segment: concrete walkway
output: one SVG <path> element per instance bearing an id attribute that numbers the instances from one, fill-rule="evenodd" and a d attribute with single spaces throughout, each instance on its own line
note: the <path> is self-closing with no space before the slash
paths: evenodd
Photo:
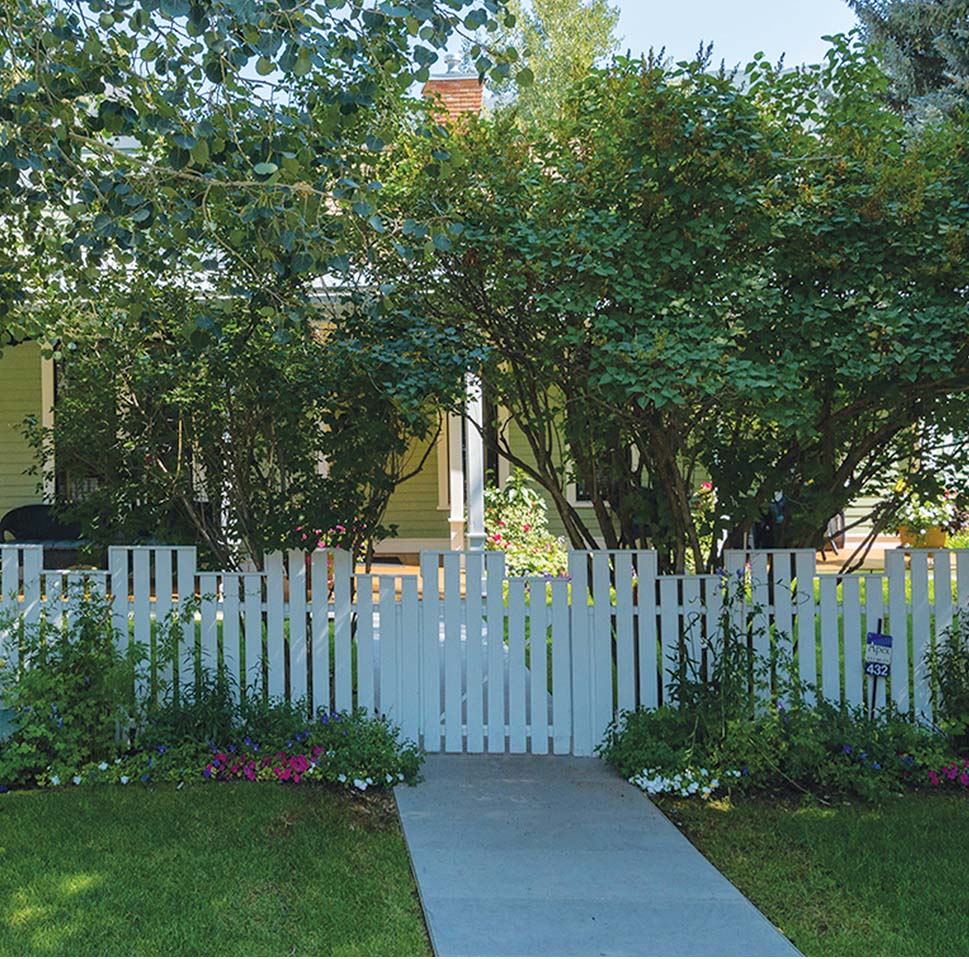
<path id="1" fill-rule="evenodd" d="M 399 786 L 395 793 L 435 953 L 443 956 L 668 955 L 798 955 L 789 942 L 696 850 L 641 792 L 623 781 L 598 760 L 566 757 L 431 755 L 424 766 L 425 782 L 415 788 Z"/>

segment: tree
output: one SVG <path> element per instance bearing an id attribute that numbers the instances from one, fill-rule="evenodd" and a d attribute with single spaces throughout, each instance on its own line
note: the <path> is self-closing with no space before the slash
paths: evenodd
<path id="1" fill-rule="evenodd" d="M 235 300 L 204 302 L 202 322 L 197 322 L 195 296 L 172 281 L 161 288 L 138 282 L 119 299 L 111 282 L 104 284 L 103 321 L 84 328 L 63 321 L 58 339 L 61 380 L 52 428 L 29 431 L 37 448 L 54 448 L 63 512 L 82 521 L 88 538 L 102 545 L 151 538 L 199 543 L 205 556 L 219 568 L 234 568 L 247 558 L 260 562 L 267 549 L 316 545 L 318 540 L 359 553 L 390 531 L 380 526 L 388 498 L 399 483 L 424 464 L 410 452 L 412 437 L 424 438 L 437 427 L 437 406 L 430 402 L 408 407 L 374 386 L 374 360 L 362 369 L 338 330 L 326 323 L 326 304 L 307 336 L 281 335 L 263 322 L 258 305 Z"/>
<path id="2" fill-rule="evenodd" d="M 347 272 L 348 237 L 372 227 L 369 198 L 380 187 L 366 176 L 363 161 L 395 133 L 405 89 L 424 77 L 453 32 L 496 29 L 501 0 L 325 0 L 307 5 L 173 0 L 4 0 L 0 6 L 0 338 L 0 343 L 44 333 L 44 299 L 70 296 L 78 309 L 89 300 L 105 262 L 162 273 L 171 250 L 194 259 L 199 272 L 231 262 L 308 282 L 321 275 Z M 475 62 L 483 74 L 500 65 L 482 48 Z M 285 326 L 287 309 L 281 307 L 267 320 Z M 227 224 L 210 215 L 220 207 L 233 215 Z M 261 224 L 261 231 L 237 231 L 238 223 Z"/>
<path id="3" fill-rule="evenodd" d="M 748 66 L 746 91 L 702 62 L 678 66 L 622 61 L 591 75 L 569 94 L 569 107 L 549 126 L 519 129 L 509 116 L 470 122 L 451 131 L 448 160 L 428 173 L 429 153 L 441 147 L 420 138 L 388 156 L 385 217 L 444 215 L 455 222 L 447 239 L 424 258 L 401 258 L 391 244 L 383 247 L 382 273 L 402 276 L 395 296 L 481 347 L 481 378 L 508 419 L 496 424 L 498 450 L 542 485 L 559 512 L 574 546 L 657 547 L 666 569 L 714 567 L 723 537 L 738 545 L 779 492 L 788 500 L 776 546 L 818 546 L 828 520 L 916 444 L 918 432 L 948 416 L 969 387 L 969 270 L 965 247 L 967 158 L 961 129 L 952 122 L 916 138 L 880 100 L 886 79 L 858 46 L 838 37 L 824 66 L 781 74 L 761 59 Z M 717 516 L 702 542 L 692 494 L 709 477 L 718 491 Z M 573 478 L 588 490 L 597 517 L 592 529 L 565 495 Z M 527 456 L 511 440 L 512 430 L 525 437 Z"/>
<path id="4" fill-rule="evenodd" d="M 894 106 L 908 114 L 922 118 L 931 113 L 946 113 L 957 107 L 969 105 L 969 0 L 847 0 L 860 19 L 864 38 L 875 45 L 884 68 L 892 80 L 891 97 Z"/>
<path id="5" fill-rule="evenodd" d="M 91 475 L 100 486 L 63 505 L 88 520 L 88 532 L 106 543 L 118 536 L 153 535 L 174 522 L 201 538 L 214 558 L 226 564 L 284 542 L 301 519 L 315 528 L 364 516 L 373 533 L 393 485 L 407 475 L 405 430 L 420 437 L 436 419 L 426 402 L 445 402 L 415 362 L 396 361 L 411 377 L 400 384 L 370 355 L 366 369 L 352 353 L 370 318 L 390 333 L 405 317 L 381 314 L 381 302 L 360 286 L 361 265 L 350 256 L 384 228 L 374 209 L 373 158 L 403 129 L 420 122 L 403 93 L 423 78 L 452 34 L 496 28 L 500 0 L 325 0 L 307 5 L 167 0 L 0 0 L 0 342 L 40 338 L 51 355 L 70 356 L 67 379 L 76 388 L 60 402 L 54 434 L 34 441 L 56 443 L 58 467 Z M 321 301 L 355 301 L 354 306 L 326 311 L 326 344 L 320 346 Z M 474 61 L 483 74 L 502 65 L 483 47 Z M 321 456 L 330 464 L 327 477 L 317 472 Z M 374 383 L 390 384 L 396 392 L 379 393 Z"/>
<path id="6" fill-rule="evenodd" d="M 500 102 L 514 102 L 521 115 L 534 121 L 554 115 L 561 109 L 562 99 L 567 90 L 600 62 L 614 53 L 618 44 L 615 32 L 619 15 L 619 8 L 605 0 L 529 0 L 509 0 L 508 9 L 514 18 L 514 26 L 501 28 L 495 34 L 496 43 L 520 52 L 521 61 L 531 76 L 531 84 L 520 89 L 511 80 L 497 81 L 494 85 Z"/>

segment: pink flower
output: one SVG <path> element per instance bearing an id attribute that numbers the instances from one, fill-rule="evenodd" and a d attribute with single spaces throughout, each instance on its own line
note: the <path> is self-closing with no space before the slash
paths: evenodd
<path id="1" fill-rule="evenodd" d="M 711 481 L 705 481 L 700 484 L 700 489 L 705 491 L 709 491 L 713 489 L 713 485 Z"/>
<path id="2" fill-rule="evenodd" d="M 523 528 L 522 526 L 524 532 L 528 532 L 531 528 L 529 524 L 523 524 Z"/>
<path id="3" fill-rule="evenodd" d="M 958 768 L 954 763 L 952 766 L 946 769 L 946 773 L 949 780 L 955 780 L 958 774 Z"/>
<path id="4" fill-rule="evenodd" d="M 939 778 L 936 772 L 932 770 L 928 770 L 928 777 L 930 781 L 933 785 L 939 785 Z"/>
<path id="5" fill-rule="evenodd" d="M 965 787 L 969 787 L 969 772 L 963 772 L 959 777 L 959 782 Z"/>

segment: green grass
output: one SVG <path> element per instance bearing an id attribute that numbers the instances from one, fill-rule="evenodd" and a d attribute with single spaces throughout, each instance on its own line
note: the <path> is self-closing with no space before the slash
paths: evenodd
<path id="1" fill-rule="evenodd" d="M 767 801 L 739 800 L 735 805 L 666 800 L 661 804 L 699 849 L 777 925 L 805 955 L 969 955 L 969 894 L 966 883 L 966 864 L 969 860 L 969 802 L 964 795 L 908 794 L 877 806 L 839 802 L 830 807 L 786 805 Z"/>
<path id="2" fill-rule="evenodd" d="M 0 954 L 137 955 L 431 954 L 405 848 L 389 799 L 370 798 L 364 803 L 327 788 L 288 788 L 265 784 L 222 784 L 164 788 L 118 787 L 12 793 L 0 798 Z"/>

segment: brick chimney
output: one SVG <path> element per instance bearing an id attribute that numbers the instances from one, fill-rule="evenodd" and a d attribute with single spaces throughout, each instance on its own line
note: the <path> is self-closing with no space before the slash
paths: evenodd
<path id="1" fill-rule="evenodd" d="M 448 69 L 446 73 L 429 79 L 424 85 L 422 94 L 425 99 L 436 101 L 436 106 L 440 108 L 435 110 L 439 119 L 454 119 L 463 114 L 480 114 L 483 102 L 483 86 L 476 73 L 465 73 L 458 70 L 460 61 L 457 56 L 449 55 L 446 59 Z"/>

